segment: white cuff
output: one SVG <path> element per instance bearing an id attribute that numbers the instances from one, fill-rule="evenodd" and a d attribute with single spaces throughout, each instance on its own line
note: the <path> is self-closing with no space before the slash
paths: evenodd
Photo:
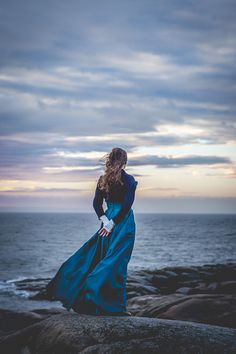
<path id="1" fill-rule="evenodd" d="M 104 214 L 98 219 L 101 220 L 104 224 L 104 225 L 110 222 L 109 221 L 109 220 L 105 214 Z"/>
<path id="2" fill-rule="evenodd" d="M 103 226 L 108 232 L 111 232 L 115 224 L 114 223 L 112 219 L 110 219 L 108 223 Z"/>
<path id="3" fill-rule="evenodd" d="M 110 219 L 110 221 L 113 225 L 114 227 L 115 223 L 113 220 L 114 219 Z"/>

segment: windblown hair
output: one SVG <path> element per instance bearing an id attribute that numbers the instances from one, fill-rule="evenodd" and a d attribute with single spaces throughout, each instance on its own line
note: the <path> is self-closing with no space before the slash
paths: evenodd
<path id="1" fill-rule="evenodd" d="M 109 193 L 112 188 L 112 187 L 121 185 L 122 186 L 124 184 L 121 179 L 121 171 L 124 166 L 127 162 L 127 155 L 126 151 L 121 148 L 115 147 L 117 148 L 113 148 L 111 152 L 106 154 L 102 159 L 106 160 L 105 161 L 105 170 L 104 175 L 100 176 L 98 183 L 100 189 L 107 193 Z"/>

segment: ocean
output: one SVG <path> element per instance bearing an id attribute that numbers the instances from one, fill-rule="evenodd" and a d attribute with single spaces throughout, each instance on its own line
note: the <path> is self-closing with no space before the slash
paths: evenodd
<path id="1" fill-rule="evenodd" d="M 36 283 L 52 277 L 59 268 L 61 264 L 82 246 L 100 227 L 100 222 L 94 214 L 86 213 L 0 213 L 0 258 L 1 262 L 0 273 L 0 308 L 17 309 L 25 309 L 47 307 L 52 307 L 51 303 L 46 301 L 37 302 L 27 300 L 28 295 L 33 293 L 29 289 L 37 290 Z M 232 262 L 236 262 L 236 215 L 229 214 L 143 214 L 134 212 L 136 225 L 135 245 L 129 265 L 128 270 L 154 269 L 169 266 L 188 266 Z M 35 284 L 19 290 L 16 283 L 24 280 Z M 55 303 L 53 307 L 60 305 Z"/>

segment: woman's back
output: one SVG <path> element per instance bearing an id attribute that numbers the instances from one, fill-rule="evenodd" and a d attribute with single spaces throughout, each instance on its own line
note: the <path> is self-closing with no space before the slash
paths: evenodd
<path id="1" fill-rule="evenodd" d="M 108 201 L 120 203 L 124 202 L 125 196 L 130 186 L 136 183 L 137 185 L 137 181 L 135 181 L 134 177 L 126 172 L 123 168 L 121 171 L 121 179 L 124 184 L 122 185 L 119 183 L 114 184 L 110 186 L 110 190 L 109 193 L 105 192 L 102 191 L 102 194 L 105 200 Z"/>
<path id="2" fill-rule="evenodd" d="M 134 201 L 135 196 L 135 192 L 138 181 L 135 180 L 133 176 L 129 174 L 124 170 L 122 168 L 121 173 L 121 178 L 125 185 L 114 185 L 108 193 L 101 190 L 98 185 L 99 183 L 99 179 L 98 181 L 93 202 L 93 206 L 97 215 L 99 220 L 102 215 L 105 214 L 103 207 L 103 198 L 107 202 L 118 203 L 122 203 L 122 206 L 118 214 L 113 217 L 113 222 L 118 223 L 122 220 L 131 208 Z"/>

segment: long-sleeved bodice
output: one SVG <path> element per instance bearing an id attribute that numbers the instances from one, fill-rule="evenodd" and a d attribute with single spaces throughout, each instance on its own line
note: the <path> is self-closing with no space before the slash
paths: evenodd
<path id="1" fill-rule="evenodd" d="M 135 198 L 135 191 L 138 183 L 133 176 L 129 174 L 123 169 L 121 171 L 121 178 L 125 185 L 122 186 L 118 185 L 111 188 L 109 195 L 100 189 L 97 181 L 97 184 L 93 201 L 93 206 L 98 217 L 99 218 L 105 214 L 103 207 L 103 200 L 119 203 L 122 203 L 122 206 L 118 213 L 112 218 L 115 224 L 119 223 L 125 216 L 131 208 Z"/>

